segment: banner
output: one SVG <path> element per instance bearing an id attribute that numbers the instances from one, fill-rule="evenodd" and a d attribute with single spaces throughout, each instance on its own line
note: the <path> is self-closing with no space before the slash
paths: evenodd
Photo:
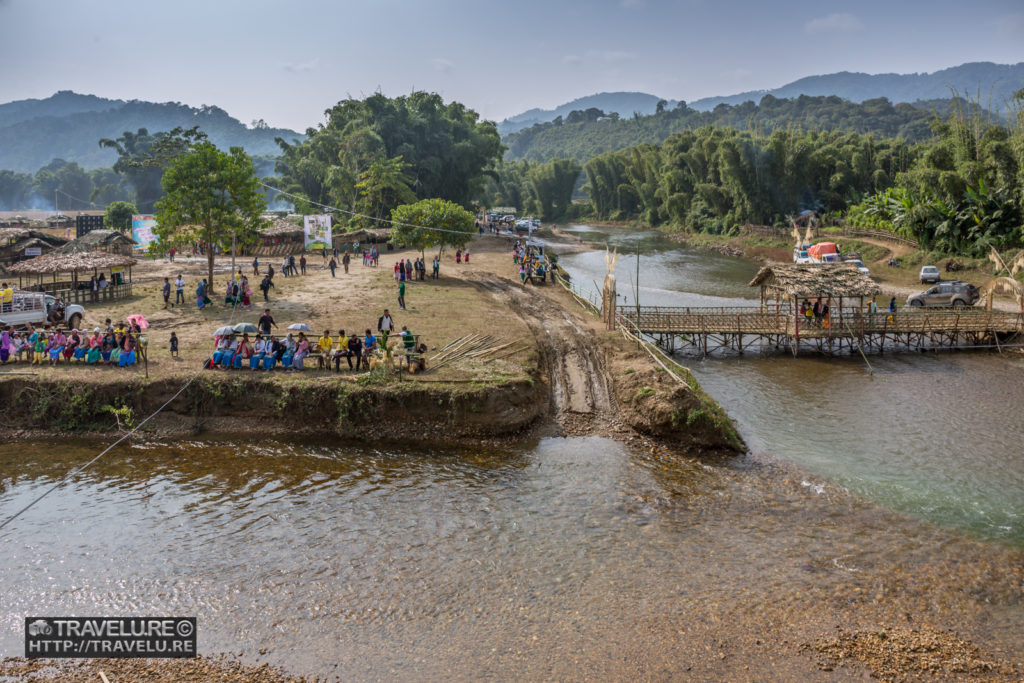
<path id="1" fill-rule="evenodd" d="M 305 248 L 317 250 L 326 248 L 328 249 L 332 248 L 332 240 L 331 219 L 331 215 L 308 215 L 304 217 L 304 226 Z"/>
<path id="2" fill-rule="evenodd" d="M 151 243 L 157 238 L 153 231 L 157 224 L 154 215 L 132 215 L 132 237 L 136 244 L 133 248 L 146 251 Z"/>

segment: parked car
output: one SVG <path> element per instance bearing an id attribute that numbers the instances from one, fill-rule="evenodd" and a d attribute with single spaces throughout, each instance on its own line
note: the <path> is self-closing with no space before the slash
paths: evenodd
<path id="1" fill-rule="evenodd" d="M 65 305 L 61 302 L 58 306 L 58 302 L 53 296 L 40 292 L 33 292 L 22 290 L 16 290 L 13 294 L 13 299 L 8 310 L 6 306 L 0 312 L 0 325 L 9 325 L 16 328 L 23 327 L 28 324 L 39 326 L 49 323 L 65 322 L 69 328 L 79 328 L 86 310 L 81 306 L 75 304 Z"/>
<path id="2" fill-rule="evenodd" d="M 927 265 L 921 268 L 919 276 L 921 284 L 936 283 L 940 281 L 941 277 L 938 267 Z"/>
<path id="3" fill-rule="evenodd" d="M 916 307 L 927 306 L 951 306 L 955 307 L 972 306 L 979 300 L 980 295 L 976 287 L 972 284 L 960 281 L 949 281 L 937 284 L 926 291 L 911 295 L 907 300 L 907 305 Z"/>

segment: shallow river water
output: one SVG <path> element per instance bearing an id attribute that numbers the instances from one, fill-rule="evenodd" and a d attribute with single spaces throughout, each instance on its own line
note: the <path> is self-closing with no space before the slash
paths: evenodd
<path id="1" fill-rule="evenodd" d="M 1016 545 L 1024 545 L 1024 357 L 981 352 L 911 353 L 869 357 L 874 373 L 870 376 L 861 357 L 833 358 L 809 355 L 795 359 L 784 354 L 682 360 L 694 371 L 704 388 L 725 407 L 751 449 L 800 465 L 878 503 L 938 523 Z M 757 305 L 757 290 L 747 286 L 758 266 L 712 252 L 685 249 L 655 233 L 573 226 L 569 230 L 585 239 L 617 245 L 621 252 L 617 269 L 618 291 L 635 304 L 631 277 L 636 278 L 636 244 L 640 245 L 640 296 L 642 304 L 709 306 Z M 604 278 L 604 252 L 582 252 L 561 258 L 577 285 L 592 288 Z"/>

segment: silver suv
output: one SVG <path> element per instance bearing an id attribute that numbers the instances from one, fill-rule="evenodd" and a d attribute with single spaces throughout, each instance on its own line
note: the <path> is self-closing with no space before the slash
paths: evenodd
<path id="1" fill-rule="evenodd" d="M 907 300 L 907 305 L 916 307 L 927 306 L 951 306 L 955 307 L 972 306 L 978 301 L 980 295 L 976 287 L 972 284 L 960 281 L 948 281 L 939 283 L 927 290 L 910 296 Z"/>

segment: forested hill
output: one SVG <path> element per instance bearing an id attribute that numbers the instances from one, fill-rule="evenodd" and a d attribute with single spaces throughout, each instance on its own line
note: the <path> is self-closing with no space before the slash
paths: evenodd
<path id="1" fill-rule="evenodd" d="M 629 117 L 603 116 L 601 112 L 577 112 L 565 121 L 540 124 L 505 137 L 503 141 L 508 148 L 506 158 L 544 162 L 553 158 L 574 158 L 582 162 L 601 153 L 631 147 L 642 143 L 659 144 L 673 133 L 707 125 L 735 127 L 741 129 L 753 128 L 765 133 L 783 127 L 799 130 L 833 130 L 875 134 L 880 137 L 898 137 L 914 143 L 931 136 L 930 125 L 937 115 L 945 117 L 954 105 L 952 99 L 893 105 L 885 97 L 856 103 L 834 96 L 826 97 L 801 96 L 793 99 L 779 99 L 767 94 L 758 105 L 750 101 L 734 106 L 720 105 L 710 112 L 697 111 L 682 103 L 659 114 Z"/>
<path id="2" fill-rule="evenodd" d="M 793 98 L 801 95 L 820 96 L 834 95 L 856 102 L 884 96 L 894 102 L 915 102 L 921 100 L 947 99 L 955 92 L 962 96 L 979 99 L 983 105 L 995 111 L 1003 110 L 1016 91 L 1024 87 L 1024 62 L 1008 65 L 985 62 L 963 64 L 931 73 L 901 74 L 873 74 L 844 72 L 806 77 L 772 90 L 750 91 L 729 96 L 704 98 L 690 103 L 691 107 L 700 110 L 710 110 L 721 104 L 737 105 L 749 100 L 758 101 L 767 94 L 780 98 Z"/>
<path id="3" fill-rule="evenodd" d="M 0 105 L 0 168 L 32 173 L 56 158 L 76 162 L 86 169 L 112 166 L 118 157 L 113 149 L 99 147 L 100 138 L 117 138 L 125 132 L 145 128 L 151 133 L 198 125 L 219 148 L 242 146 L 251 155 L 279 155 L 280 149 L 273 139 L 279 136 L 288 140 L 303 139 L 304 135 L 291 130 L 270 128 L 261 123 L 249 128 L 218 107 L 207 106 L 196 108 L 178 103 L 125 102 L 63 91 L 43 100 L 24 100 Z"/>

